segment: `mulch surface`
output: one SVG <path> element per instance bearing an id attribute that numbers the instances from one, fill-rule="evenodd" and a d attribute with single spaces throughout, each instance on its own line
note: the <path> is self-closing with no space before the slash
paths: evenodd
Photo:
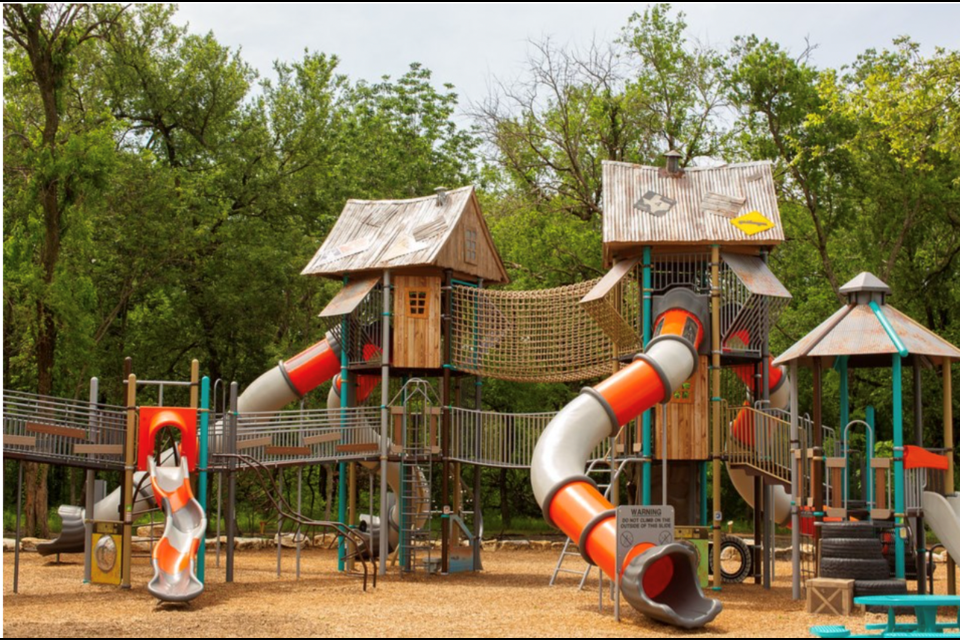
<path id="1" fill-rule="evenodd" d="M 236 553 L 236 582 L 227 585 L 223 566 L 215 568 L 213 552 L 208 553 L 207 582 L 205 593 L 189 605 L 159 605 L 144 587 L 153 574 L 148 557 L 134 558 L 132 590 L 82 584 L 82 555 L 65 556 L 63 565 L 33 553 L 21 553 L 20 593 L 12 594 L 13 553 L 3 553 L 3 634 L 8 637 L 79 637 L 92 636 L 186 638 L 192 637 L 299 636 L 352 637 L 382 636 L 419 637 L 485 636 L 490 637 L 680 637 L 686 633 L 645 618 L 623 602 L 621 624 L 614 622 L 612 603 L 606 601 L 603 613 L 598 613 L 596 568 L 583 592 L 576 589 L 578 579 L 567 573 L 554 588 L 547 585 L 558 551 L 500 551 L 484 554 L 485 572 L 447 576 L 399 575 L 396 568 L 364 594 L 359 578 L 337 574 L 335 553 L 327 550 L 313 549 L 303 551 L 301 580 L 295 580 L 294 551 L 284 550 L 282 577 L 276 576 L 276 550 Z M 715 623 L 700 631 L 686 634 L 701 637 L 809 637 L 810 625 L 841 624 L 860 631 L 863 623 L 883 621 L 883 616 L 871 615 L 841 618 L 805 614 L 804 604 L 790 599 L 789 563 L 777 563 L 780 577 L 769 592 L 753 584 L 729 585 L 719 594 L 725 609 Z M 936 593 L 945 593 L 945 572 L 940 565 Z"/>

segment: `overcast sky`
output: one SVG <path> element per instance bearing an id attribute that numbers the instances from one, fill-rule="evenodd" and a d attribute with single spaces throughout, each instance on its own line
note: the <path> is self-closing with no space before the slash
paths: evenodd
<path id="1" fill-rule="evenodd" d="M 643 11 L 644 3 L 483 5 L 431 4 L 388 5 L 366 4 L 283 5 L 209 4 L 182 3 L 177 17 L 199 32 L 213 31 L 220 42 L 243 49 L 243 57 L 263 74 L 270 75 L 273 60 L 298 60 L 305 49 L 335 54 L 341 59 L 340 70 L 354 79 L 378 80 L 384 74 L 396 77 L 405 72 L 411 62 L 419 62 L 432 70 L 437 83 L 454 83 L 463 104 L 484 99 L 491 76 L 511 80 L 522 72 L 530 40 L 549 36 L 557 42 L 583 46 L 595 38 L 604 42 L 614 39 L 633 11 Z M 812 61 L 819 67 L 836 67 L 850 62 L 864 49 L 887 47 L 897 35 L 909 35 L 929 52 L 935 46 L 960 49 L 960 5 L 907 5 L 823 4 L 813 5 L 701 4 L 676 3 L 687 15 L 689 35 L 717 45 L 727 45 L 735 35 L 752 33 L 775 40 L 795 52 L 803 51 L 805 36 L 819 46 Z"/>

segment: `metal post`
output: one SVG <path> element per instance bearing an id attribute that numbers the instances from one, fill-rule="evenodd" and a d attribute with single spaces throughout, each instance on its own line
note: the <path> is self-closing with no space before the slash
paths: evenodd
<path id="1" fill-rule="evenodd" d="M 483 527 L 482 500 L 482 467 L 478 464 L 474 464 L 473 487 L 473 508 L 474 512 L 473 523 L 474 543 L 472 549 L 474 571 L 482 570 L 481 550 Z M 482 381 L 478 375 L 475 387 L 475 407 L 477 411 L 476 443 L 475 454 L 479 461 L 480 445 L 482 441 L 482 420 L 480 412 L 482 408 Z"/>
<path id="2" fill-rule="evenodd" d="M 22 494 L 23 476 L 23 465 L 21 460 L 18 461 L 17 508 L 16 521 L 14 563 L 13 592 L 18 594 L 19 586 L 19 571 L 20 557 L 21 535 Z"/>
<path id="3" fill-rule="evenodd" d="M 441 508 L 444 515 L 449 512 L 451 503 L 450 496 L 450 424 L 452 399 L 451 392 L 452 314 L 452 271 L 448 269 L 445 274 L 445 299 L 442 319 L 444 338 L 443 377 L 441 441 L 442 472 L 441 485 Z M 441 517 L 441 574 L 449 574 L 450 530 L 450 517 Z"/>
<path id="4" fill-rule="evenodd" d="M 949 495 L 955 491 L 955 465 L 956 451 L 954 440 L 953 408 L 952 393 L 952 361 L 945 357 L 942 368 L 943 384 L 943 418 L 944 446 L 948 451 L 948 468 L 945 487 L 945 492 Z M 957 587 L 956 572 L 957 566 L 955 560 L 947 553 L 947 592 L 951 595 L 957 595 Z"/>
<path id="5" fill-rule="evenodd" d="M 641 420 L 642 436 L 642 491 L 641 504 L 645 506 L 652 504 L 651 486 L 652 482 L 652 409 L 643 412 Z M 642 297 L 643 347 L 645 350 L 652 337 L 652 277 L 651 248 L 647 245 L 643 250 Z"/>
<path id="6" fill-rule="evenodd" d="M 917 573 L 918 595 L 925 595 L 927 590 L 926 538 L 923 513 L 921 508 L 920 513 L 915 520 Z M 923 434 L 922 387 L 922 378 L 919 358 L 915 354 L 913 364 L 914 410 L 915 426 L 914 430 L 915 444 L 920 447 L 924 446 Z M 918 487 L 918 491 L 922 492 L 923 487 Z"/>
<path id="7" fill-rule="evenodd" d="M 800 451 L 799 432 L 798 375 L 797 361 L 793 360 L 790 364 L 790 401 L 791 465 L 791 520 L 792 528 L 791 532 L 792 550 L 792 599 L 801 600 L 801 556 L 800 515 L 797 501 L 800 494 L 799 486 L 802 481 L 799 460 Z"/>
<path id="8" fill-rule="evenodd" d="M 722 586 L 721 557 L 721 525 L 723 517 L 721 507 L 721 427 L 721 398 L 720 359 L 721 353 L 720 330 L 720 281 L 719 277 L 720 253 L 718 245 L 711 245 L 711 337 L 712 347 L 711 365 L 712 381 L 711 400 L 713 431 L 713 556 L 715 570 L 713 576 L 713 590 L 720 591 Z"/>
<path id="9" fill-rule="evenodd" d="M 390 529 L 389 516 L 387 470 L 389 462 L 389 395 L 391 348 L 391 322 L 392 318 L 391 303 L 391 272 L 387 269 L 383 274 L 383 285 L 382 289 L 383 303 L 381 381 L 381 418 L 380 441 L 380 524 L 379 547 L 379 575 L 386 575 L 389 550 L 389 533 Z"/>
<path id="10" fill-rule="evenodd" d="M 866 463 L 867 475 L 866 482 L 867 500 L 868 508 L 872 510 L 875 505 L 874 486 L 874 482 L 875 478 L 872 467 L 872 460 L 875 454 L 875 436 L 876 430 L 875 423 L 875 410 L 873 406 L 867 406 L 865 410 L 865 421 L 870 427 L 868 434 Z"/>
<path id="11" fill-rule="evenodd" d="M 357 522 L 357 463 L 352 461 L 348 465 L 348 520 L 347 524 L 352 528 L 356 526 Z M 349 543 L 349 558 L 347 562 L 347 570 L 351 572 L 355 570 L 355 561 L 357 549 L 355 543 Z"/>
<path id="12" fill-rule="evenodd" d="M 209 437 L 210 397 L 210 377 L 204 376 L 201 382 L 200 405 L 199 443 L 198 501 L 205 515 L 207 514 L 208 502 L 207 496 L 208 490 Z M 205 577 L 206 532 L 205 531 L 199 543 L 197 563 L 197 578 L 203 584 Z"/>
<path id="13" fill-rule="evenodd" d="M 620 483 L 618 478 L 614 483 L 614 473 L 617 467 L 617 452 L 618 442 L 624 434 L 626 429 L 624 425 L 620 425 L 618 432 L 609 439 L 609 448 L 610 454 L 609 459 L 611 484 L 609 497 L 611 504 L 615 507 L 620 506 Z M 620 352 L 618 345 L 615 341 L 612 345 L 612 351 L 611 355 L 613 361 L 611 375 L 617 374 L 621 367 L 619 358 Z M 614 307 L 617 313 L 622 312 L 622 294 L 621 285 L 617 284 L 613 290 L 613 301 Z"/>
<path id="14" fill-rule="evenodd" d="M 283 520 L 282 513 L 278 512 L 278 519 L 276 543 L 277 545 L 277 563 L 276 570 L 278 579 L 281 576 L 282 546 L 282 522 Z M 283 499 L 283 491 L 284 481 L 283 468 L 278 468 L 278 480 L 277 484 L 278 490 L 278 494 L 277 499 L 279 504 Z"/>
<path id="15" fill-rule="evenodd" d="M 902 358 L 898 352 L 892 358 L 893 398 L 894 464 L 894 485 L 895 519 L 896 526 L 895 537 L 896 579 L 905 579 L 905 542 L 903 536 L 903 529 L 906 525 L 905 516 L 905 505 L 904 466 L 903 462 L 904 450 L 902 404 Z"/>
<path id="16" fill-rule="evenodd" d="M 190 408 L 199 408 L 199 386 L 200 382 L 199 369 L 199 362 L 196 358 L 191 361 L 191 371 L 189 395 Z"/>
<path id="17" fill-rule="evenodd" d="M 763 582 L 764 568 L 764 551 L 763 546 L 765 541 L 763 533 L 763 519 L 765 504 L 765 486 L 762 478 L 758 475 L 753 478 L 754 508 L 754 519 L 753 523 L 754 537 L 753 559 L 754 573 L 754 583 L 760 586 Z M 758 416 L 754 416 L 756 421 Z"/>
<path id="18" fill-rule="evenodd" d="M 96 472 L 89 468 L 86 472 L 86 486 L 84 532 L 84 583 L 90 583 L 92 576 L 92 545 L 93 523 L 95 504 L 95 480 Z M 92 377 L 90 382 L 89 405 L 89 422 L 92 434 L 96 428 L 97 416 L 97 407 L 99 392 L 99 383 L 98 378 Z"/>
<path id="19" fill-rule="evenodd" d="M 845 497 L 844 506 L 850 498 L 851 459 L 849 455 L 849 442 L 846 441 L 846 426 L 850 423 L 849 408 L 849 388 L 848 357 L 842 356 L 837 359 L 836 367 L 840 375 L 840 428 L 843 435 L 841 442 L 842 453 L 846 460 L 846 464 L 843 474 L 843 478 L 842 495 Z"/>
<path id="20" fill-rule="evenodd" d="M 221 510 L 222 500 L 223 478 L 222 470 L 217 476 L 217 507 L 216 516 L 217 520 L 216 527 L 216 539 L 215 543 L 216 561 L 216 567 L 220 568 L 221 536 Z M 221 426 L 221 449 L 222 447 L 222 437 L 223 423 Z M 222 420 L 226 421 L 226 416 L 223 416 Z"/>
<path id="21" fill-rule="evenodd" d="M 133 505 L 133 474 L 136 467 L 135 445 L 136 433 L 136 378 L 135 374 L 130 374 L 127 380 L 127 389 L 126 408 L 127 414 L 125 448 L 124 476 L 122 494 L 123 513 L 121 581 L 121 588 L 129 589 L 131 585 L 131 568 Z"/>
<path id="22" fill-rule="evenodd" d="M 813 423 L 810 427 L 813 431 L 813 451 L 811 463 L 811 491 L 813 498 L 814 515 L 816 522 L 822 522 L 824 514 L 824 475 L 822 417 L 822 363 L 820 358 L 816 357 L 813 361 Z M 814 526 L 814 544 L 815 554 L 819 554 L 820 527 Z"/>
<path id="23" fill-rule="evenodd" d="M 660 457 L 662 469 L 661 475 L 662 477 L 662 505 L 668 506 L 668 470 L 667 437 L 668 439 L 667 426 L 666 411 L 661 412 L 662 422 L 662 429 L 661 434 L 662 442 L 660 445 Z"/>
<path id="24" fill-rule="evenodd" d="M 348 376 L 350 338 L 349 333 L 349 321 L 345 315 L 341 323 L 341 384 L 340 390 L 341 398 L 341 426 L 345 427 L 346 415 L 346 410 L 349 406 L 349 374 Z M 345 462 L 338 462 L 338 521 L 346 524 L 347 516 L 347 486 L 346 479 L 347 471 Z M 341 536 L 338 542 L 338 571 L 344 571 L 346 567 L 345 557 L 346 553 L 346 540 Z M 349 282 L 348 277 L 344 275 L 343 282 L 345 288 Z M 345 429 L 341 429 L 343 436 L 347 435 Z"/>
<path id="25" fill-rule="evenodd" d="M 295 530 L 296 554 L 296 579 L 299 580 L 301 572 L 301 554 L 302 544 L 299 525 Z M 297 510 L 298 514 L 302 514 L 302 466 L 298 466 L 297 471 Z M 371 498 L 372 500 L 372 491 Z"/>
<path id="26" fill-rule="evenodd" d="M 236 458 L 231 457 L 228 466 L 228 482 L 226 518 L 227 534 L 226 565 L 226 582 L 231 583 L 234 579 L 234 561 L 236 486 Z M 229 398 L 229 416 L 228 423 L 230 427 L 229 440 L 229 452 L 235 455 L 237 450 L 238 410 L 238 383 L 233 381 L 230 385 Z"/>

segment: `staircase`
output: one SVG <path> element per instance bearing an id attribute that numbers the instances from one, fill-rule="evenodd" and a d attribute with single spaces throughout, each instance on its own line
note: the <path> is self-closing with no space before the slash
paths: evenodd
<path id="1" fill-rule="evenodd" d="M 626 458 L 618 460 L 614 460 L 609 449 L 604 457 L 591 461 L 586 470 L 586 475 L 593 477 L 597 482 L 597 487 L 605 499 L 609 500 L 614 486 L 623 470 L 631 459 Z M 588 578 L 592 568 L 589 564 L 583 569 L 570 569 L 563 566 L 567 559 L 575 556 L 582 565 L 583 561 L 576 542 L 567 537 L 548 585 L 553 586 L 561 573 L 567 573 L 581 576 L 577 590 L 582 590 Z"/>
<path id="2" fill-rule="evenodd" d="M 768 483 L 790 486 L 792 457 L 790 431 L 790 421 L 766 411 L 746 406 L 725 408 L 727 429 L 724 453 L 731 468 L 746 468 L 751 475 L 759 475 L 765 478 Z"/>

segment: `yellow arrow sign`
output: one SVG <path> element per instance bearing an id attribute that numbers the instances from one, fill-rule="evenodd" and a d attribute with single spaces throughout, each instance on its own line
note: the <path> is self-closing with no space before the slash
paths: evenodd
<path id="1" fill-rule="evenodd" d="M 759 211 L 754 210 L 744 215 L 731 220 L 730 223 L 747 235 L 753 235 L 773 228 L 775 224 L 764 216 Z"/>

